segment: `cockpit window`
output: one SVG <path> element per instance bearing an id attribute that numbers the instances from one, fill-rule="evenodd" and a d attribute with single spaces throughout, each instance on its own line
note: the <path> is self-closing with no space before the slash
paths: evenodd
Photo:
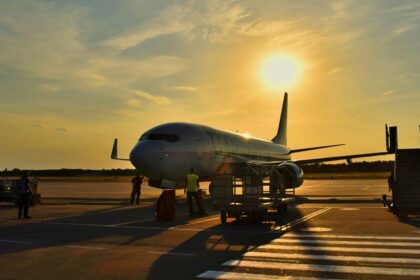
<path id="1" fill-rule="evenodd" d="M 178 135 L 172 134 L 157 134 L 153 133 L 148 135 L 145 137 L 147 140 L 161 140 L 173 143 L 179 141 L 179 139 Z M 143 136 L 140 140 L 142 140 Z"/>

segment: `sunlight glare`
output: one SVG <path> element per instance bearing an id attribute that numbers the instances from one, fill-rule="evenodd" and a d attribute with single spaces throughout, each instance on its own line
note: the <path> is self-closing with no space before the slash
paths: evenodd
<path id="1" fill-rule="evenodd" d="M 293 57 L 288 55 L 282 54 L 276 54 L 265 59 L 262 64 L 261 73 L 261 77 L 265 85 L 270 88 L 275 90 L 278 89 L 288 90 L 291 86 L 295 85 L 298 79 L 302 69 L 301 63 Z"/>

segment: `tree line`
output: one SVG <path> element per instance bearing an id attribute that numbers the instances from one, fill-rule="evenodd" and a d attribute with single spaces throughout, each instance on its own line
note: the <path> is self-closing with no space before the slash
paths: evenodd
<path id="1" fill-rule="evenodd" d="M 362 162 L 357 162 L 346 164 L 347 163 L 335 164 L 310 164 L 301 166 L 305 173 L 331 173 L 338 172 L 336 173 L 357 172 L 388 172 L 392 170 L 395 161 L 380 161 L 368 162 L 364 161 Z M 43 176 L 60 177 L 85 176 L 133 176 L 137 173 L 135 169 L 68 169 L 64 168 L 62 169 L 29 170 L 31 176 L 39 177 Z M 0 172 L 0 176 L 21 176 L 24 170 L 16 168 L 11 170 L 6 169 Z"/>

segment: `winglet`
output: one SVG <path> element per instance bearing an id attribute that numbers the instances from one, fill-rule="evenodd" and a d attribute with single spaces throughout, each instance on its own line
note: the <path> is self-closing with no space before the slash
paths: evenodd
<path id="1" fill-rule="evenodd" d="M 119 139 L 115 138 L 111 154 L 111 159 L 118 159 L 118 140 Z"/>
<path id="2" fill-rule="evenodd" d="M 283 102 L 282 108 L 278 130 L 276 135 L 272 140 L 272 142 L 276 144 L 287 145 L 287 121 L 288 101 L 288 94 L 289 93 L 285 92 Z"/>
<path id="3" fill-rule="evenodd" d="M 115 138 L 111 154 L 111 159 L 116 160 L 120 160 L 129 161 L 129 159 L 126 159 L 118 158 L 118 140 L 119 139 Z"/>

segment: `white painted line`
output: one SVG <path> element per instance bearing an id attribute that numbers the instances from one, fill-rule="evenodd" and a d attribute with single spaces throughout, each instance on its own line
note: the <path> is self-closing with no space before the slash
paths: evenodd
<path id="1" fill-rule="evenodd" d="M 300 228 L 299 231 L 312 232 L 327 232 L 332 230 L 331 228 L 319 227 L 309 227 L 305 228 Z"/>
<path id="2" fill-rule="evenodd" d="M 214 220 L 220 219 L 220 217 L 214 217 L 216 218 L 211 218 L 203 220 L 201 220 L 194 222 L 184 224 L 168 228 L 171 229 L 175 229 L 180 228 L 186 226 L 202 223 Z"/>
<path id="3" fill-rule="evenodd" d="M 99 247 L 84 246 L 74 245 L 67 245 L 66 247 L 70 248 L 85 249 L 100 250 L 104 250 L 107 248 Z"/>
<path id="4" fill-rule="evenodd" d="M 232 280 L 316 280 L 321 278 L 286 276 L 274 275 L 261 274 L 243 273 L 233 272 L 219 271 L 215 271 L 209 270 L 197 276 L 199 278 L 215 279 Z M 335 280 L 328 278 L 322 278 L 326 280 Z"/>
<path id="5" fill-rule="evenodd" d="M 277 243 L 290 243 L 307 244 L 334 245 L 332 244 L 343 245 L 349 245 L 380 246 L 382 247 L 393 246 L 420 247 L 420 242 L 414 243 L 405 242 L 373 241 L 341 241 L 319 240 L 298 239 L 294 239 L 282 238 L 284 239 L 279 238 L 272 241 L 272 242 Z"/>
<path id="6" fill-rule="evenodd" d="M 156 221 L 156 218 L 151 219 L 137 220 L 129 221 L 131 222 L 127 222 L 115 224 L 111 225 L 117 227 L 119 226 L 123 226 L 136 223 L 147 222 L 152 221 Z"/>
<path id="7" fill-rule="evenodd" d="M 247 257 L 267 258 L 276 259 L 285 259 L 289 260 L 293 259 L 308 260 L 322 260 L 327 261 L 360 262 L 388 263 L 403 264 L 420 264 L 420 259 L 416 258 L 411 258 L 377 257 L 348 256 L 326 255 L 295 254 L 267 252 L 251 251 L 252 252 L 247 252 L 242 256 Z"/>
<path id="8" fill-rule="evenodd" d="M 21 244 L 32 244 L 32 242 L 22 241 L 10 240 L 0 239 L 0 242 L 2 243 L 6 243 Z"/>
<path id="9" fill-rule="evenodd" d="M 420 237 L 414 236 L 379 236 L 357 235 L 346 235 L 324 234 L 303 234 L 291 233 L 287 233 L 282 236 L 285 237 L 289 237 L 310 238 L 327 238 L 348 239 L 363 239 L 384 240 L 420 240 Z"/>
<path id="10" fill-rule="evenodd" d="M 306 216 L 300 218 L 296 220 L 281 226 L 278 226 L 274 228 L 274 231 L 287 231 L 291 228 L 296 225 L 304 222 L 315 217 L 324 213 L 332 209 L 333 208 L 328 207 L 327 208 L 321 209 Z"/>
<path id="11" fill-rule="evenodd" d="M 157 220 L 155 216 L 154 218 L 150 218 L 141 220 L 135 220 L 128 222 L 121 223 L 110 225 L 113 226 L 117 226 L 115 227 L 121 226 L 130 225 L 130 224 L 146 222 L 156 221 Z M 177 214 L 177 216 L 184 216 L 190 214 L 187 212 L 185 213 Z"/>
<path id="12" fill-rule="evenodd" d="M 357 211 L 361 209 L 357 208 L 341 208 L 338 210 L 347 211 Z"/>
<path id="13" fill-rule="evenodd" d="M 190 253 L 183 253 L 167 252 L 151 251 L 147 251 L 147 253 L 155 254 L 166 255 L 184 256 L 194 256 L 194 254 Z"/>
<path id="14" fill-rule="evenodd" d="M 363 190 L 368 190 L 373 186 L 367 186 L 363 188 L 361 189 Z"/>
<path id="15" fill-rule="evenodd" d="M 375 253 L 399 254 L 420 254 L 420 250 L 408 249 L 400 249 L 392 248 L 388 249 L 378 248 L 362 248 L 340 247 L 335 247 L 331 246 L 327 247 L 319 246 L 282 245 L 273 245 L 269 244 L 267 245 L 262 245 L 258 247 L 259 249 L 290 250 L 314 251 L 342 252 L 352 252 Z"/>
<path id="16" fill-rule="evenodd" d="M 110 229 L 128 229 L 157 230 L 161 231 L 170 230 L 184 231 L 197 232 L 201 232 L 224 233 L 242 233 L 247 232 L 245 233 L 265 234 L 278 235 L 278 231 L 267 231 L 247 230 L 248 231 L 239 230 L 214 229 L 190 228 L 175 228 L 171 229 L 170 227 L 162 227 L 140 226 L 117 226 L 111 225 L 91 224 L 77 223 L 55 222 L 33 222 L 33 224 L 50 225 L 68 226 L 87 227 L 107 228 Z"/>
<path id="17" fill-rule="evenodd" d="M 222 264 L 227 266 L 244 267 L 251 268 L 274 269 L 283 270 L 318 271 L 322 272 L 343 273 L 370 274 L 404 276 L 420 276 L 420 269 L 398 268 L 377 267 L 355 266 L 326 265 L 300 264 L 289 263 L 269 262 L 247 261 L 239 260 L 231 260 Z"/>

